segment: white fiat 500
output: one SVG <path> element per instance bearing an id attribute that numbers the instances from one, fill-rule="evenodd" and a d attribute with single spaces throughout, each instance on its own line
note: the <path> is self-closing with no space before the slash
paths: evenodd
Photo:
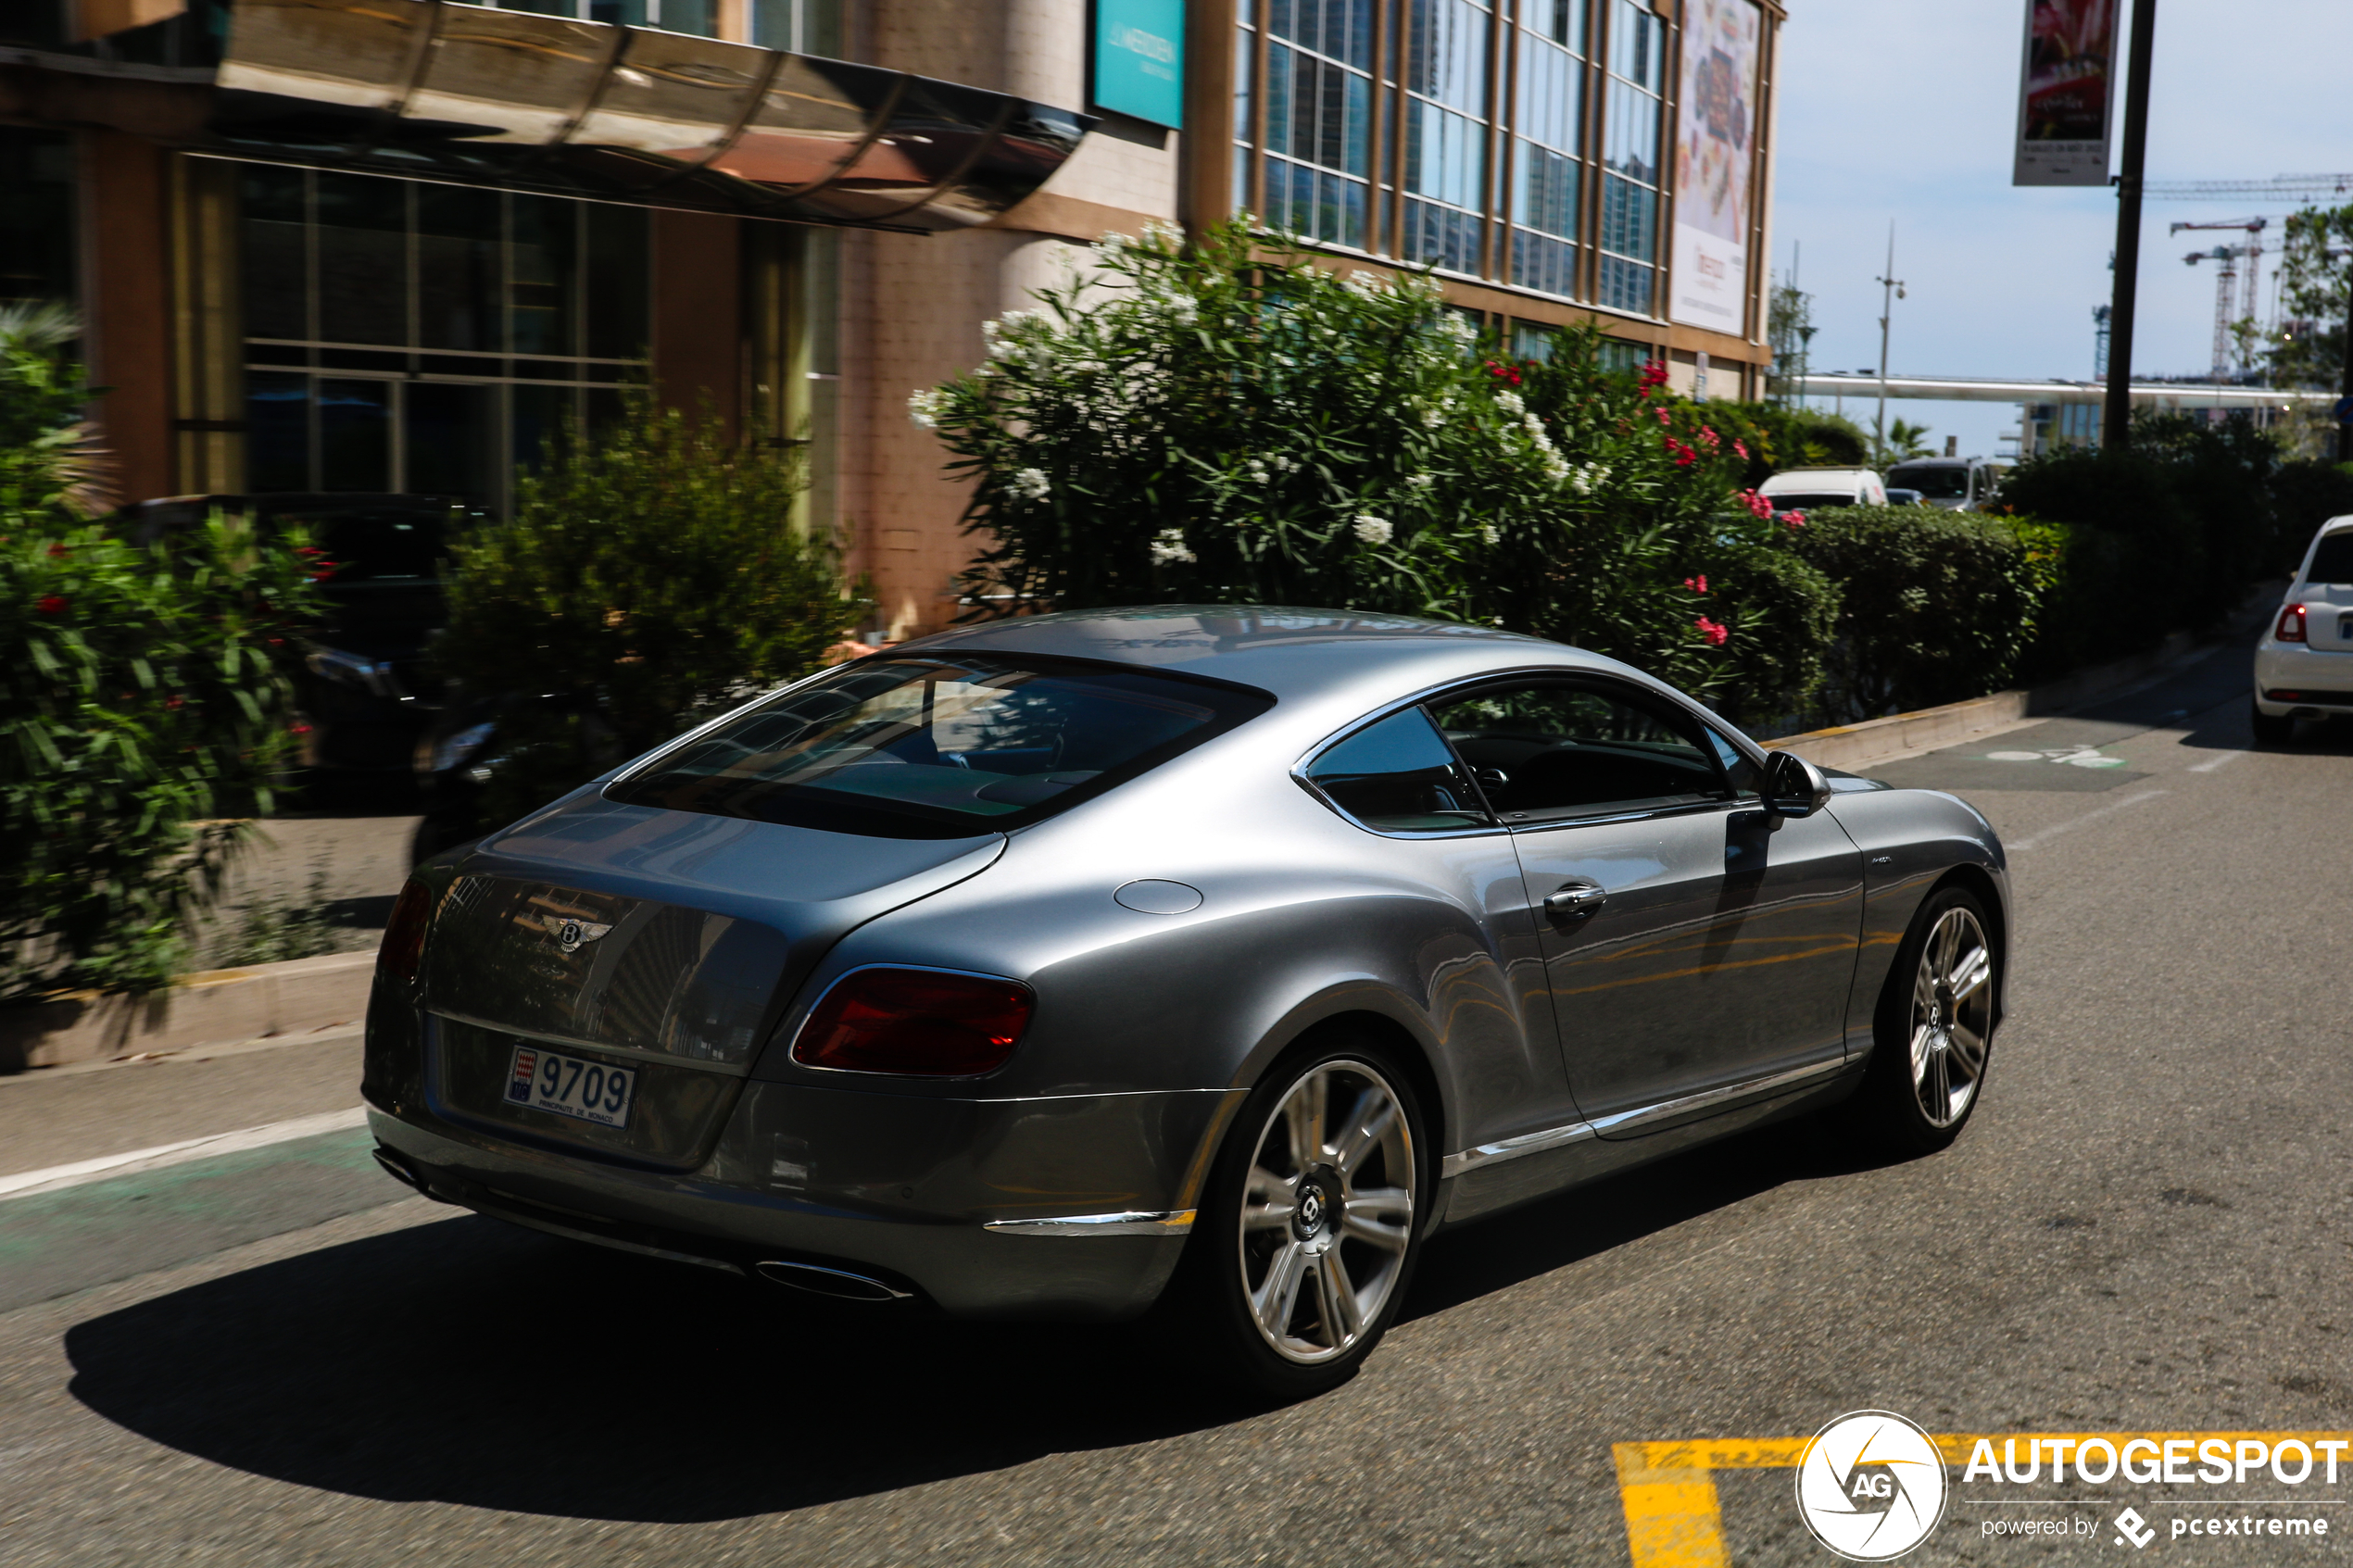
<path id="1" fill-rule="evenodd" d="M 2255 661 L 2253 730 L 2259 744 L 2284 744 L 2292 737 L 2296 720 L 2353 713 L 2353 514 L 2331 519 L 2318 531 L 2274 621 L 2259 645 Z"/>

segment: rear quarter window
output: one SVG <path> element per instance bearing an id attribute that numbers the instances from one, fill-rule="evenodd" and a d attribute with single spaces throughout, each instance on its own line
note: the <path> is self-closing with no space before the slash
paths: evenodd
<path id="1" fill-rule="evenodd" d="M 2310 565 L 2304 575 L 2304 581 L 2311 583 L 2353 583 L 2353 530 L 2325 535 L 2318 542 Z"/>

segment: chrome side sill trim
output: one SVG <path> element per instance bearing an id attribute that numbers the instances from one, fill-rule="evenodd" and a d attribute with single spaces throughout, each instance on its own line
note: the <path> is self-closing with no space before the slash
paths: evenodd
<path id="1" fill-rule="evenodd" d="M 1441 1179 L 1451 1178 L 1483 1166 L 1577 1143 L 1595 1135 L 1595 1127 L 1580 1121 L 1559 1127 L 1521 1135 L 1444 1157 L 1441 1163 Z"/>
<path id="2" fill-rule="evenodd" d="M 993 1233 L 1020 1236 L 1168 1236 L 1187 1234 L 1192 1226 L 1197 1211 L 1191 1209 L 1167 1211 L 1132 1211 L 1030 1219 L 1011 1219 L 984 1222 L 984 1228 Z"/>
<path id="3" fill-rule="evenodd" d="M 484 1020 L 446 1009 L 428 1008 L 423 1010 L 431 1016 L 470 1026 L 568 1049 L 613 1055 L 661 1065 L 685 1068 L 739 1077 L 750 1076 L 751 1063 L 732 1063 L 580 1039 Z"/>
<path id="4" fill-rule="evenodd" d="M 1831 1075 L 1849 1065 L 1843 1058 L 1732 1084 L 1654 1105 L 1595 1119 L 1592 1129 L 1603 1135 L 1633 1129 L 1657 1121 L 1686 1114 L 1737 1098 L 1759 1096 L 1799 1085 L 1809 1080 Z"/>

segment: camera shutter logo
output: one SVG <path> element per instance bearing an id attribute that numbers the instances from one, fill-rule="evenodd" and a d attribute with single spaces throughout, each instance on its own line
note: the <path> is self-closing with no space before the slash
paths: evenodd
<path id="1" fill-rule="evenodd" d="M 1941 1518 L 1946 1499 L 1946 1477 L 1942 1455 L 1924 1431 L 1903 1417 L 1881 1411 L 1862 1411 L 1842 1416 L 1822 1428 L 1806 1446 L 1796 1473 L 1796 1498 L 1801 1518 L 1815 1537 L 1838 1556 L 1856 1562 L 1883 1562 L 1903 1555 L 1926 1539 Z"/>

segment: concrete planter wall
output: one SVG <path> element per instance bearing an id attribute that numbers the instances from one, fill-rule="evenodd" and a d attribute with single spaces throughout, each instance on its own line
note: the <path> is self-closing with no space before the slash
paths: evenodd
<path id="1" fill-rule="evenodd" d="M 33 1006 L 0 1010 L 0 1073 L 241 1041 L 271 1035 L 302 1033 L 362 1020 L 373 972 L 374 953 L 334 954 L 247 968 L 190 973 L 162 990 L 137 997 L 83 992 Z"/>

